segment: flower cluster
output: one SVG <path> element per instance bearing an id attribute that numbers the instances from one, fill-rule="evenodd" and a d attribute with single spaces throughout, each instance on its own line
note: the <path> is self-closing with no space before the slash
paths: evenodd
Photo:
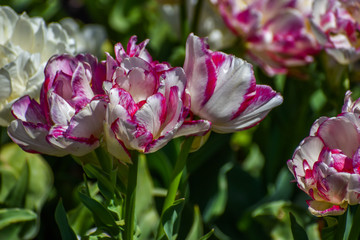
<path id="1" fill-rule="evenodd" d="M 336 61 L 342 64 L 348 64 L 360 58 L 360 39 L 357 34 L 360 30 L 360 3 L 357 1 L 335 0 L 324 1 L 320 0 L 314 1 L 312 19 L 315 32 L 319 41 L 325 48 L 328 54 L 334 57 Z"/>
<path id="2" fill-rule="evenodd" d="M 45 81 L 42 87 L 39 104 L 28 96 L 23 97 L 13 105 L 12 112 L 16 119 L 9 126 L 8 133 L 12 140 L 28 152 L 37 152 L 59 156 L 70 154 L 81 156 L 98 147 L 103 137 L 109 152 L 122 161 L 131 162 L 129 150 L 134 150 L 146 153 L 157 151 L 175 137 L 187 135 L 205 135 L 211 128 L 215 131 L 223 133 L 241 130 L 259 123 L 271 109 L 282 103 L 282 97 L 268 86 L 256 85 L 251 65 L 242 60 L 226 54 L 209 50 L 205 40 L 191 34 L 188 38 L 186 48 L 186 57 L 184 68 L 171 66 L 167 63 L 160 63 L 153 60 L 146 48 L 148 40 L 137 45 L 135 36 L 130 39 L 126 49 L 119 43 L 114 46 L 115 58 L 107 54 L 106 61 L 100 62 L 92 55 L 78 55 L 74 57 L 63 55 L 52 57 L 45 69 Z"/>
<path id="3" fill-rule="evenodd" d="M 290 68 L 304 65 L 313 61 L 314 57 L 320 50 L 324 49 L 341 64 L 346 64 L 359 58 L 359 38 L 358 36 L 360 19 L 359 15 L 360 9 L 359 3 L 355 1 L 335 0 L 312 0 L 308 1 L 290 0 L 257 0 L 247 1 L 225 0 L 213 0 L 228 27 L 237 35 L 244 39 L 249 56 L 256 62 L 271 76 L 277 74 L 286 73 Z"/>
<path id="4" fill-rule="evenodd" d="M 320 51 L 320 46 L 315 37 L 311 32 L 309 19 L 311 6 L 311 1 L 298 1 L 288 0 L 284 1 L 276 0 L 260 0 L 246 1 L 224 0 L 215 1 L 224 20 L 233 32 L 243 38 L 246 44 L 249 55 L 270 75 L 282 73 L 286 73 L 288 68 L 303 65 L 313 61 L 313 55 Z"/>
<path id="5" fill-rule="evenodd" d="M 324 117 L 319 118 L 313 125 L 310 131 L 310 135 L 301 142 L 294 154 L 292 159 L 288 161 L 288 167 L 293 174 L 300 188 L 312 198 L 308 203 L 310 212 L 315 216 L 338 215 L 343 214 L 346 210 L 348 205 L 360 204 L 360 123 L 359 119 L 360 115 L 360 107 L 359 100 L 353 102 L 351 98 L 351 92 L 347 91 L 342 113 L 335 117 L 328 118 Z"/>
<path id="6" fill-rule="evenodd" d="M 38 103 L 27 95 L 21 98 L 12 105 L 12 112 L 16 120 L 13 120 L 8 128 L 8 133 L 15 143 L 16 143 L 26 151 L 31 152 L 38 152 L 58 156 L 63 156 L 67 154 L 72 154 L 77 156 L 86 154 L 99 146 L 99 138 L 102 133 L 102 123 L 106 108 L 106 103 L 104 93 L 102 89 L 102 76 L 105 71 L 104 65 L 97 62 L 97 59 L 91 55 L 79 55 L 75 57 L 67 55 L 60 55 L 50 59 L 45 69 L 45 80 L 42 87 L 40 95 L 40 103 Z"/>
<path id="7" fill-rule="evenodd" d="M 0 83 L 1 87 L 0 94 L 0 126 L 7 126 L 12 119 L 10 111 L 11 106 L 20 96 L 28 95 L 33 98 L 38 97 L 40 88 L 43 81 L 43 71 L 47 61 L 54 54 L 66 53 L 75 54 L 75 44 L 74 39 L 70 38 L 60 24 L 52 23 L 47 26 L 42 18 L 30 18 L 24 13 L 19 15 L 10 8 L 6 6 L 0 6 Z"/>

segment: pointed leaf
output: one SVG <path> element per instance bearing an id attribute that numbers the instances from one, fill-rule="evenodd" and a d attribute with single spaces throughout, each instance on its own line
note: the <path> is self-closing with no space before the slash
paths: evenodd
<path id="1" fill-rule="evenodd" d="M 104 196 L 104 197 L 108 199 L 112 199 L 114 194 L 114 185 L 110 179 L 110 176 L 102 170 L 96 167 L 91 164 L 87 164 L 83 166 L 83 168 L 87 175 L 88 176 L 91 178 L 96 178 L 98 181 L 98 185 L 101 192 Z"/>
<path id="2" fill-rule="evenodd" d="M 228 185 L 227 178 L 227 173 L 233 168 L 234 164 L 233 162 L 229 162 L 227 163 L 221 167 L 218 177 L 218 187 L 219 189 L 217 193 L 209 202 L 204 211 L 203 217 L 205 222 L 209 222 L 213 217 L 221 215 L 224 211 L 226 206 L 227 198 Z"/>
<path id="3" fill-rule="evenodd" d="M 62 203 L 62 200 L 60 200 L 56 208 L 55 213 L 55 219 L 60 231 L 61 236 L 63 240 L 77 240 L 77 238 L 73 230 L 69 225 L 68 220 L 66 214 L 66 212 Z"/>
<path id="4" fill-rule="evenodd" d="M 115 236 L 119 234 L 120 229 L 117 225 L 113 216 L 103 205 L 94 199 L 86 195 L 81 192 L 79 192 L 79 197 L 81 201 L 92 213 L 94 217 L 95 222 L 99 225 L 98 227 L 103 229 L 107 231 L 112 235 Z"/>
<path id="5" fill-rule="evenodd" d="M 188 235 L 186 238 L 186 240 L 198 240 L 203 234 L 203 230 L 201 216 L 200 211 L 198 206 L 194 206 L 194 217 L 192 226 Z"/>
<path id="6" fill-rule="evenodd" d="M 213 234 L 214 233 L 214 229 L 211 229 L 210 232 L 209 232 L 205 235 L 200 238 L 199 240 L 206 240 L 210 238 Z"/>
<path id="7" fill-rule="evenodd" d="M 179 199 L 174 202 L 172 206 L 171 206 L 166 210 L 161 218 L 161 222 L 165 233 L 168 239 L 171 240 L 175 240 L 178 234 L 178 230 L 180 221 L 181 213 L 184 206 L 185 199 Z"/>
<path id="8" fill-rule="evenodd" d="M 353 224 L 352 225 L 351 229 L 349 233 L 349 238 L 347 239 L 352 240 L 359 239 L 360 231 L 360 229 L 358 225 L 356 224 L 360 222 L 360 207 L 358 206 L 351 206 L 351 208 L 356 208 L 352 221 Z"/>
<path id="9" fill-rule="evenodd" d="M 289 213 L 290 217 L 291 229 L 293 236 L 294 240 L 307 240 L 308 238 L 308 237 L 305 230 L 298 224 L 293 214 L 291 212 Z"/>

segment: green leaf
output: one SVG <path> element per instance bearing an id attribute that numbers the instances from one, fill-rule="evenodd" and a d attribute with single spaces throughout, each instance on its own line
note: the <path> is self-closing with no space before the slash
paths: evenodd
<path id="1" fill-rule="evenodd" d="M 179 225 L 180 221 L 181 213 L 184 206 L 185 199 L 179 199 L 174 202 L 173 205 L 168 208 L 164 213 L 161 219 L 161 221 L 164 231 L 166 235 L 167 239 L 171 240 L 176 239 L 178 232 Z"/>
<path id="2" fill-rule="evenodd" d="M 336 238 L 337 228 L 339 224 L 337 219 L 334 217 L 324 217 L 325 222 L 326 220 L 327 226 L 322 229 L 321 235 L 322 239 L 331 240 L 335 240 Z"/>
<path id="3" fill-rule="evenodd" d="M 91 164 L 87 164 L 83 166 L 83 168 L 86 173 L 88 177 L 97 179 L 98 180 L 98 184 L 100 191 L 104 196 L 104 197 L 108 199 L 112 199 L 114 195 L 114 185 L 110 178 L 109 174 L 108 174 L 102 170 L 96 167 Z"/>
<path id="4" fill-rule="evenodd" d="M 98 147 L 95 151 L 96 154 L 100 164 L 103 170 L 104 171 L 109 174 L 110 174 L 113 169 L 113 159 L 106 150 L 102 147 Z"/>
<path id="5" fill-rule="evenodd" d="M 28 161 L 25 161 L 19 177 L 15 185 L 7 198 L 5 202 L 7 206 L 14 207 L 20 207 L 24 206 L 25 202 L 25 197 L 28 186 L 29 180 L 29 168 Z"/>
<path id="6" fill-rule="evenodd" d="M 206 240 L 210 238 L 213 234 L 214 233 L 214 229 L 211 229 L 206 235 L 202 236 L 199 240 Z"/>
<path id="7" fill-rule="evenodd" d="M 189 233 L 187 237 L 186 236 L 186 240 L 198 240 L 203 234 L 203 230 L 201 216 L 200 211 L 198 206 L 194 206 L 194 214 L 193 223 Z"/>
<path id="8" fill-rule="evenodd" d="M 350 240 L 354 240 L 359 239 L 360 231 L 359 225 L 360 221 L 360 208 L 357 204 L 356 206 L 350 206 L 350 209 L 355 210 L 354 212 L 355 212 L 352 219 L 352 224 L 348 239 Z"/>
<path id="9" fill-rule="evenodd" d="M 118 235 L 120 231 L 120 227 L 118 226 L 117 225 L 115 220 L 112 214 L 100 203 L 94 199 L 86 195 L 81 192 L 79 192 L 79 197 L 81 201 L 92 213 L 94 217 L 94 219 L 99 228 L 103 229 L 107 231 L 112 235 L 114 236 Z"/>
<path id="10" fill-rule="evenodd" d="M 69 224 L 77 235 L 81 236 L 85 234 L 91 227 L 94 223 L 93 219 L 92 218 L 92 213 L 82 204 L 78 204 L 80 205 L 73 209 L 68 212 L 68 218 Z"/>
<path id="11" fill-rule="evenodd" d="M 40 154 L 31 154 L 23 151 L 20 147 L 13 143 L 1 146 L 0 153 L 0 174 L 1 178 L 0 193 L 0 202 L 5 202 L 10 203 L 12 207 L 14 203 L 8 198 L 15 198 L 19 201 L 18 197 L 21 192 L 14 189 L 16 187 L 21 189 L 25 186 L 19 186 L 20 182 L 23 184 L 26 176 L 26 172 L 28 172 L 28 180 L 25 195 L 21 207 L 38 210 L 40 210 L 47 198 L 51 190 L 53 182 L 53 175 L 50 167 Z M 29 171 L 25 171 L 27 167 Z M 17 197 L 13 195 L 14 193 Z"/>
<path id="12" fill-rule="evenodd" d="M 233 168 L 234 164 L 233 162 L 228 162 L 222 166 L 219 172 L 218 179 L 218 191 L 215 196 L 210 199 L 209 202 L 204 211 L 203 217 L 205 222 L 209 222 L 213 217 L 221 215 L 224 211 L 226 206 L 228 189 L 227 174 L 232 168 Z"/>
<path id="13" fill-rule="evenodd" d="M 289 213 L 290 217 L 291 229 L 294 240 L 308 240 L 308 237 L 305 230 L 298 224 L 293 214 L 291 212 Z"/>
<path id="14" fill-rule="evenodd" d="M 37 217 L 37 214 L 31 210 L 14 208 L 8 208 L 4 209 L 0 209 L 0 229 L 2 229 L 12 224 L 17 224 L 23 222 L 35 221 Z"/>
<path id="15" fill-rule="evenodd" d="M 156 232 L 160 217 L 157 212 L 153 195 L 154 188 L 151 176 L 149 171 L 147 167 L 147 160 L 145 155 L 140 155 L 139 159 L 137 184 L 135 206 L 136 204 L 135 213 L 136 217 L 138 226 L 141 231 L 140 239 L 150 239 L 153 232 Z"/>
<path id="16" fill-rule="evenodd" d="M 55 213 L 55 219 L 60 231 L 61 236 L 63 240 L 77 240 L 77 238 L 74 232 L 70 226 L 69 225 L 65 210 L 63 206 L 62 201 L 60 200 L 56 208 Z"/>

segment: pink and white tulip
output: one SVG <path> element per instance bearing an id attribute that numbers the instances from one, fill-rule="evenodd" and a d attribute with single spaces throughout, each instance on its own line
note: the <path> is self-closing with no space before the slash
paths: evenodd
<path id="1" fill-rule="evenodd" d="M 49 61 L 45 69 L 45 81 L 41 90 L 39 103 L 27 96 L 21 98 L 12 105 L 12 112 L 16 120 L 13 120 L 8 128 L 8 133 L 12 140 L 20 146 L 23 150 L 30 152 L 35 152 L 57 156 L 63 156 L 68 154 L 72 154 L 76 156 L 83 156 L 99 146 L 99 138 L 102 134 L 103 130 L 103 123 L 106 107 L 106 102 L 102 88 L 102 83 L 105 70 L 104 65 L 98 63 L 96 58 L 91 55 L 78 55 L 75 57 L 68 55 L 53 56 Z"/>
<path id="2" fill-rule="evenodd" d="M 308 194 L 313 199 L 308 201 L 309 210 L 314 216 L 341 215 L 346 211 L 348 205 L 360 204 L 360 124 L 358 106 L 358 101 L 353 103 L 350 97 L 351 93 L 349 91 L 346 95 L 345 102 L 342 113 L 335 117 L 330 118 L 324 117 L 319 118 L 313 125 L 310 132 L 310 136 L 304 139 L 296 150 L 292 158 L 286 163 L 294 176 L 299 188 Z"/>
<path id="3" fill-rule="evenodd" d="M 315 0 L 312 15 L 312 24 L 317 37 L 320 43 L 324 46 L 327 53 L 336 59 L 335 60 L 341 64 L 348 64 L 357 60 L 360 58 L 360 40 L 358 33 L 360 30 L 360 3 L 357 1 L 333 0 Z"/>
<path id="4" fill-rule="evenodd" d="M 159 149 L 168 143 L 172 138 L 184 135 L 201 135 L 206 133 L 210 127 L 210 122 L 203 120 L 193 121 L 189 120 L 185 120 L 189 111 L 189 96 L 185 89 L 186 83 L 186 77 L 182 68 L 171 68 L 169 64 L 152 61 L 151 57 L 145 49 L 147 41 L 143 42 L 138 45 L 135 44 L 136 38 L 134 37 L 130 39 L 126 52 L 120 44 L 115 45 L 115 60 L 108 54 L 106 62 L 107 71 L 106 76 L 105 90 L 109 97 L 109 101 L 106 114 L 104 133 L 106 143 L 109 152 L 122 161 L 127 162 L 131 162 L 129 150 L 134 150 L 145 153 L 153 152 Z"/>
<path id="5" fill-rule="evenodd" d="M 200 118 L 208 120 L 212 123 L 212 130 L 219 133 L 228 133 L 249 128 L 259 123 L 268 113 L 273 108 L 281 104 L 283 100 L 280 94 L 274 91 L 271 87 L 264 85 L 257 85 L 251 64 L 250 64 L 239 58 L 220 52 L 214 52 L 210 50 L 206 40 L 190 34 L 187 40 L 186 49 L 186 56 L 184 66 L 185 73 L 188 79 L 187 88 L 191 96 L 191 111 Z"/>
<path id="6" fill-rule="evenodd" d="M 279 74 L 287 73 L 289 68 L 305 65 L 313 61 L 313 56 L 320 51 L 320 46 L 315 37 L 311 31 L 308 18 L 310 14 L 311 5 L 312 1 L 276 0 L 259 0 L 247 1 L 225 0 L 217 0 L 215 2 L 224 20 L 233 32 L 244 39 L 246 45 L 246 49 L 251 58 L 256 62 L 271 76 Z"/>

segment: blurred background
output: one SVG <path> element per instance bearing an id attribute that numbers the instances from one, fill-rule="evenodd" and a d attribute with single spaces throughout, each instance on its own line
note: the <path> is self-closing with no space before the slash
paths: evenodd
<path id="1" fill-rule="evenodd" d="M 341 108 L 346 90 L 351 88 L 354 100 L 360 96 L 360 92 L 357 63 L 352 65 L 352 71 L 344 70 L 343 66 L 333 67 L 322 51 L 316 56 L 315 61 L 305 66 L 294 69 L 287 74 L 270 77 L 260 68 L 254 65 L 257 83 L 269 85 L 284 96 L 284 103 L 270 112 L 268 116 L 257 126 L 248 130 L 226 135 L 211 133 L 207 143 L 198 151 L 190 154 L 187 171 L 184 177 L 189 180 L 182 187 L 189 197 L 184 208 L 178 239 L 185 239 L 196 217 L 201 217 L 197 221 L 202 224 L 204 233 L 216 229 L 211 239 L 292 239 L 291 228 L 291 216 L 295 216 L 299 223 L 313 239 L 318 239 L 322 222 L 308 213 L 305 200 L 310 198 L 298 189 L 286 164 L 301 140 L 307 136 L 313 122 L 321 116 L 334 116 L 341 112 Z M 70 18 L 78 24 L 78 28 L 68 29 L 75 35 L 79 33 L 84 34 L 88 49 L 100 59 L 105 59 L 105 51 L 113 55 L 113 45 L 119 41 L 125 46 L 132 35 L 138 35 L 138 42 L 150 39 L 147 49 L 155 60 L 168 62 L 173 66 L 182 66 L 184 61 L 186 38 L 190 32 L 208 38 L 211 50 L 220 50 L 251 61 L 245 53 L 243 39 L 234 35 L 227 29 L 215 7 L 208 0 L 203 0 L 200 5 L 196 0 L 183 1 L 169 0 L 63 0 L 0 0 L 0 5 L 9 5 L 18 13 L 26 12 L 31 17 L 40 16 L 47 22 L 61 22 L 66 26 L 66 19 Z M 61 197 L 66 211 L 76 210 L 79 202 L 75 193 L 83 180 L 82 168 L 69 157 L 63 158 L 44 156 L 54 175 L 53 185 L 41 211 L 40 229 L 36 239 L 61 239 L 54 217 L 55 207 Z M 178 146 L 176 139 L 159 152 L 147 155 L 147 164 L 153 186 L 156 206 L 160 213 L 163 199 L 162 191 L 167 187 Z M 98 35 L 86 35 L 84 29 L 90 25 L 99 27 Z M 1 134 L 1 145 L 10 142 L 3 127 Z"/>

